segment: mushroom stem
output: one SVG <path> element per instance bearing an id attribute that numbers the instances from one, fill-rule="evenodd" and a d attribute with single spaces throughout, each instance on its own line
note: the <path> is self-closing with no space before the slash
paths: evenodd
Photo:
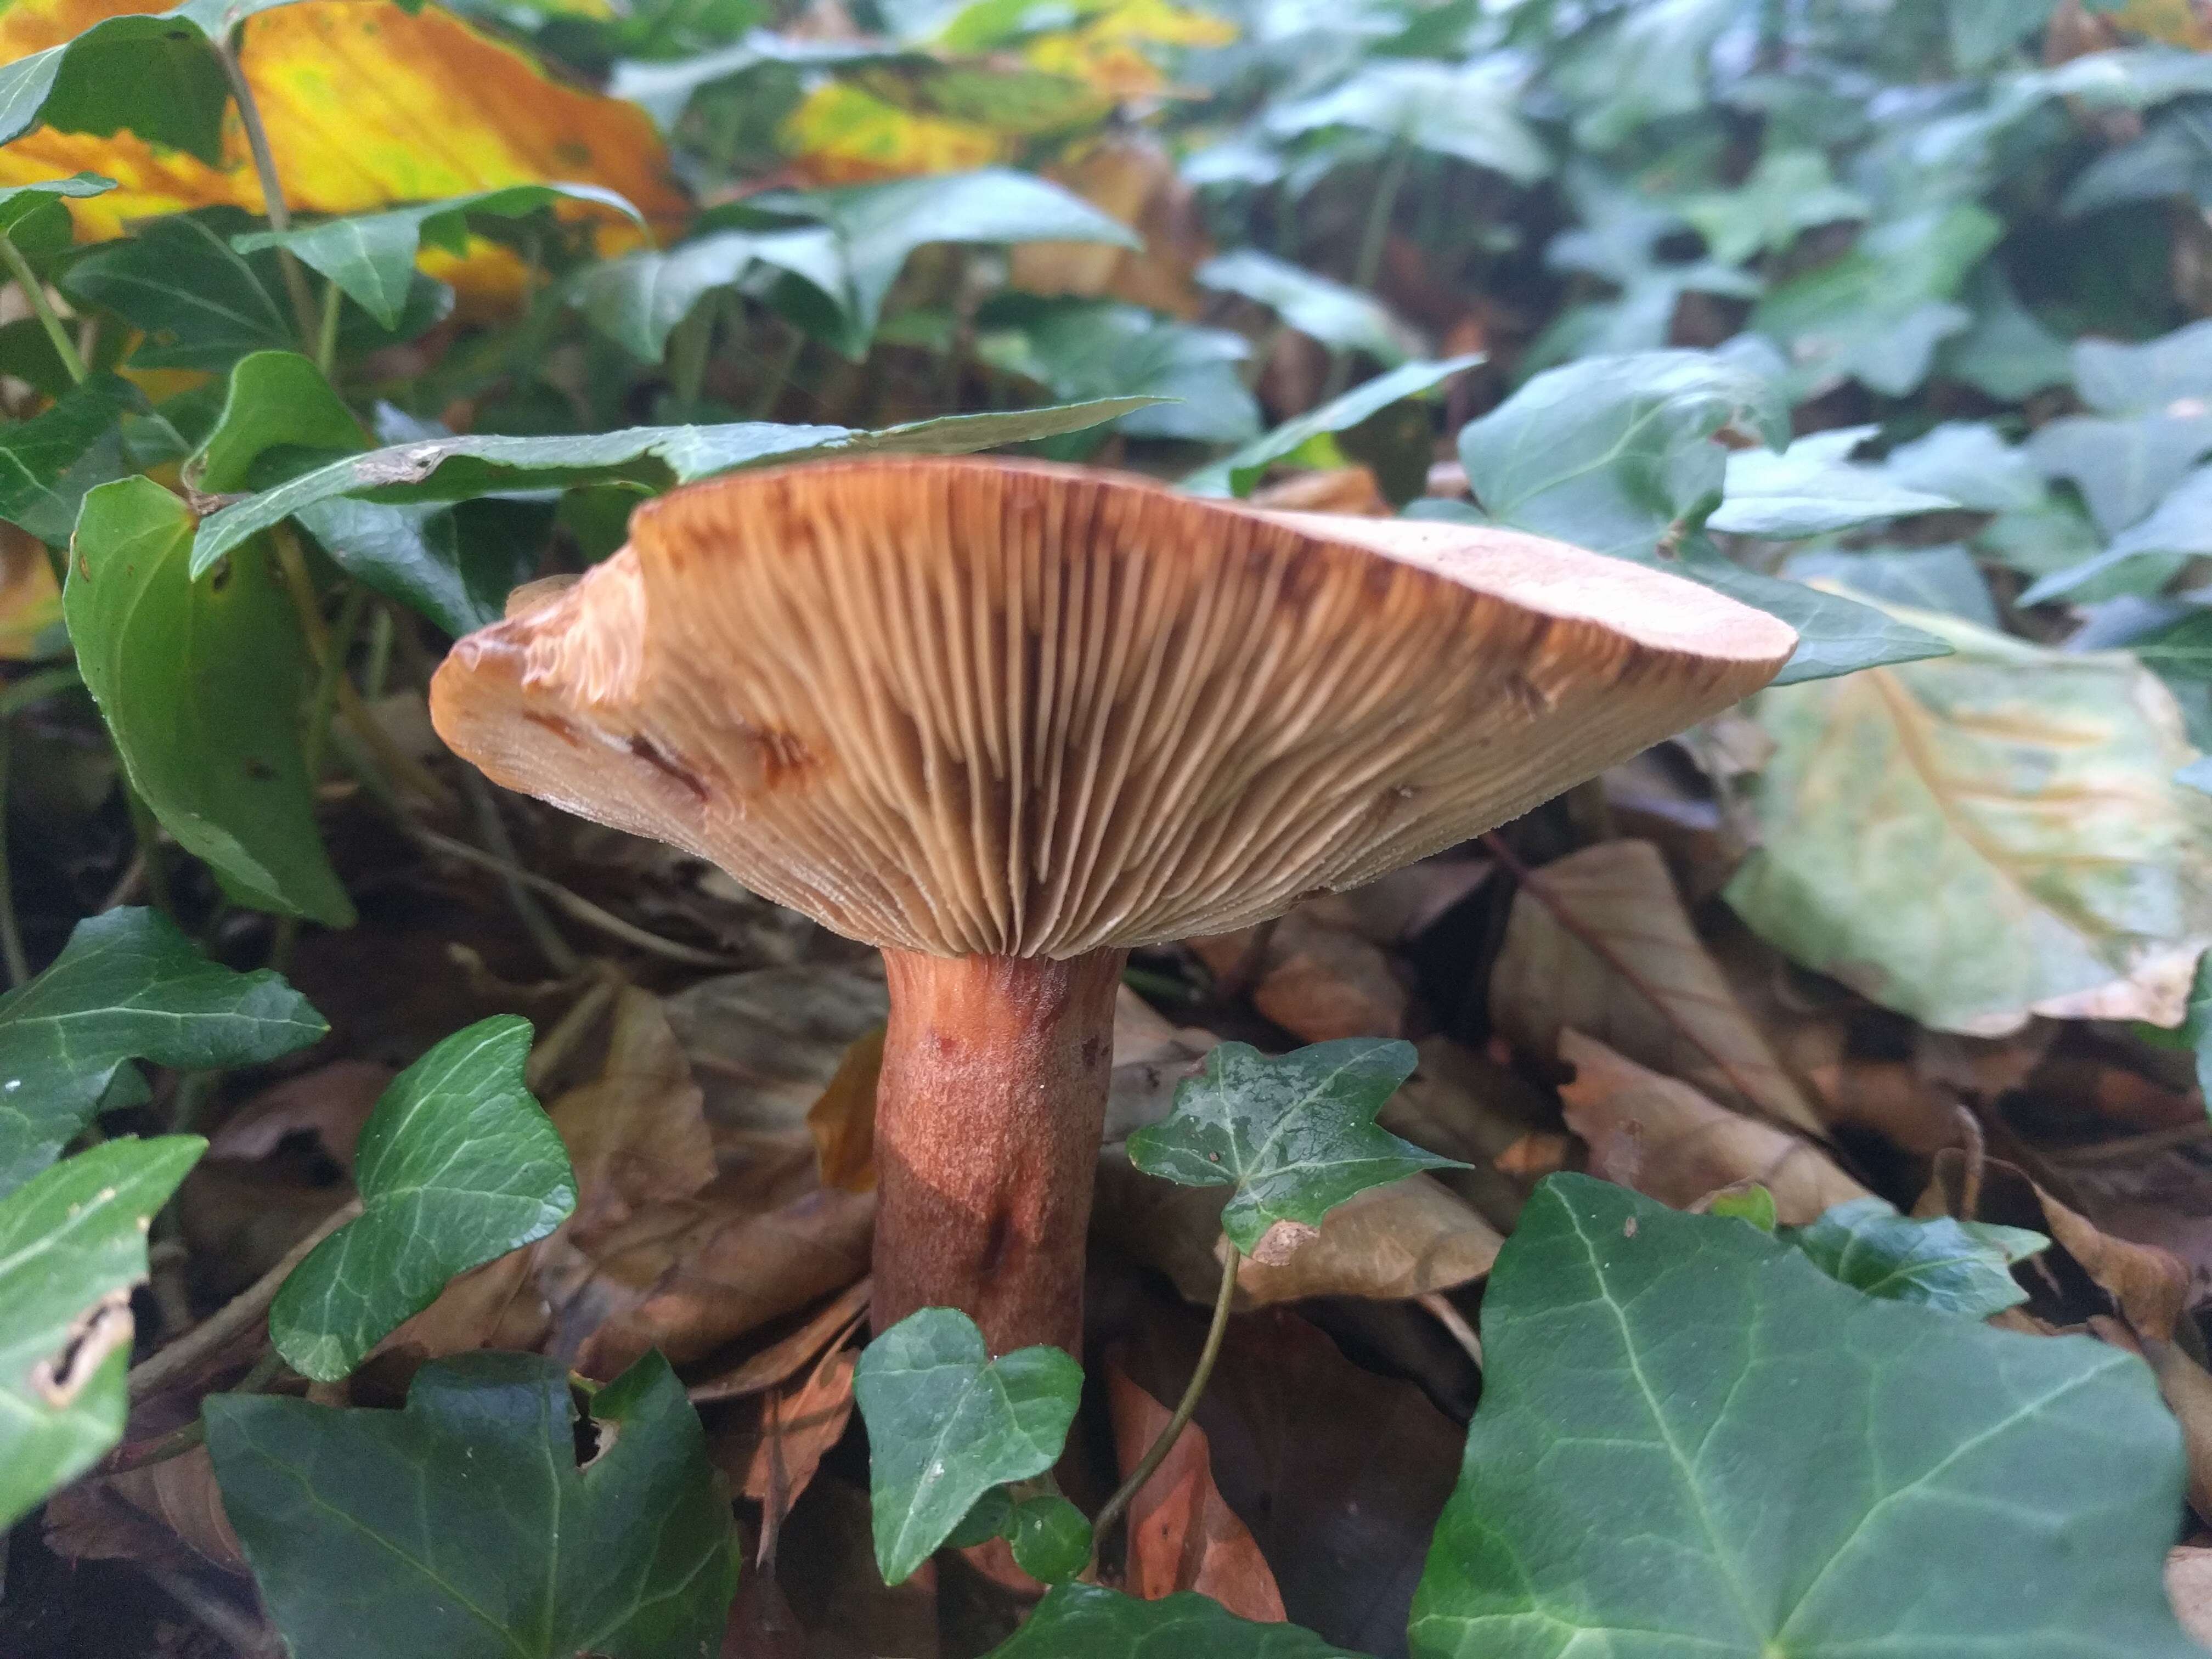
<path id="1" fill-rule="evenodd" d="M 947 957 L 886 949 L 884 953 L 891 998 L 874 1130 L 879 1198 L 874 1252 L 873 1321 L 878 1333 L 922 1306 L 954 1306 L 975 1320 L 994 1354 L 1043 1342 L 1079 1355 L 1086 1231 L 1110 1073 L 1115 997 L 1127 951 L 1105 948 L 1066 960 L 990 956 Z"/>

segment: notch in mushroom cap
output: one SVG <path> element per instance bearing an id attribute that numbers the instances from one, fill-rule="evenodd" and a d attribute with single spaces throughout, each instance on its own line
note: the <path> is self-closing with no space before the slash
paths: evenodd
<path id="1" fill-rule="evenodd" d="M 1079 1336 L 1081 1255 L 1119 963 L 1131 946 L 1231 929 L 1279 914 L 1313 890 L 1352 886 L 1498 823 L 1766 684 L 1796 646 L 1787 625 L 1690 581 L 1512 532 L 1262 512 L 1079 469 L 992 460 L 880 459 L 746 473 L 676 491 L 638 510 L 628 547 L 567 589 L 459 642 L 432 684 L 432 715 L 447 743 L 501 783 L 711 860 L 746 886 L 884 950 L 895 1000 L 878 1109 L 878 1321 L 937 1302 L 964 1307 L 997 1348 Z"/>

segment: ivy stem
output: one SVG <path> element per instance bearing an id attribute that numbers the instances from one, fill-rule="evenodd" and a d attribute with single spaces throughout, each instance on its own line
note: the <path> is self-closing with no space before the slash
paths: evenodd
<path id="1" fill-rule="evenodd" d="M 283 234 L 290 228 L 291 219 L 264 125 L 253 94 L 242 69 L 232 36 L 226 31 L 214 40 L 214 48 L 232 89 L 263 195 L 265 217 L 272 229 Z M 278 246 L 279 262 L 303 347 L 313 350 L 319 334 L 319 317 L 303 268 L 288 246 Z"/>
<path id="2" fill-rule="evenodd" d="M 315 362 L 326 380 L 334 378 L 343 293 L 336 281 L 329 281 L 325 287 L 315 346 Z"/>
<path id="3" fill-rule="evenodd" d="M 1194 1414 L 1219 1354 L 1228 1322 L 1243 1255 L 1224 1235 L 1217 1245 L 1224 1257 L 1224 1271 L 1208 1330 L 1194 1371 L 1171 1417 L 1137 1467 L 1101 1509 L 1093 1522 L 1092 1570 L 1110 1530 L 1172 1450 Z"/>
<path id="4" fill-rule="evenodd" d="M 5 234 L 0 234 L 0 258 L 6 264 L 74 383 L 82 384 L 88 377 L 87 364 L 60 320 L 43 285 L 21 249 Z"/>
<path id="5" fill-rule="evenodd" d="M 1370 294 L 1378 276 L 1395 209 L 1415 153 L 1412 144 L 1395 141 L 1386 156 L 1366 221 L 1354 270 L 1353 287 Z M 1324 404 L 1341 394 L 1350 382 L 1353 354 L 1348 349 L 1336 353 L 1321 398 Z"/>

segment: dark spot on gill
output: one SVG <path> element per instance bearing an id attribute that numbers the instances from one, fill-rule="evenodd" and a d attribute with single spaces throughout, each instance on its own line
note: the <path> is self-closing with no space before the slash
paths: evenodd
<path id="1" fill-rule="evenodd" d="M 525 720 L 550 731 L 571 746 L 582 747 L 582 740 L 573 725 L 562 717 L 526 709 L 523 714 Z"/>
<path id="2" fill-rule="evenodd" d="M 709 792 L 704 781 L 693 770 L 666 754 L 648 738 L 641 734 L 632 736 L 627 745 L 630 753 L 680 786 L 702 803 L 708 799 Z"/>

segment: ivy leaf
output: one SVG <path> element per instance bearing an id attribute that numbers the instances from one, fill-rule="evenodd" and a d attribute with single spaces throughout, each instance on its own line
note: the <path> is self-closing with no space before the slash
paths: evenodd
<path id="1" fill-rule="evenodd" d="M 1725 558 L 1704 536 L 1687 537 L 1673 561 L 1644 561 L 1699 582 L 1784 620 L 1797 631 L 1800 641 L 1790 661 L 1769 684 L 1777 687 L 1836 678 L 1870 669 L 1948 655 L 1952 648 L 1940 635 L 1826 587 L 1767 575 Z"/>
<path id="2" fill-rule="evenodd" d="M 735 1537 L 696 1415 L 664 1358 L 651 1352 L 591 1399 L 599 1449 L 581 1469 L 576 1465 L 574 1408 L 564 1366 L 543 1356 L 481 1352 L 431 1363 L 415 1376 L 404 1411 L 340 1410 L 275 1395 L 216 1395 L 204 1403 L 208 1442 L 224 1504 L 276 1625 L 298 1659 L 563 1659 L 585 1652 L 618 1659 L 714 1652 L 737 1581 Z"/>
<path id="3" fill-rule="evenodd" d="M 117 181 L 88 171 L 70 176 L 0 188 L 0 234 L 27 253 L 48 252 L 68 246 L 73 238 L 73 222 L 63 198 L 84 199 L 117 189 Z"/>
<path id="4" fill-rule="evenodd" d="M 133 1335 L 129 1291 L 148 1276 L 147 1226 L 206 1147 L 198 1137 L 108 1141 L 42 1172 L 0 1201 L 0 1530 L 10 1527 L 49 1492 L 86 1470 L 119 1439 L 127 1412 L 126 1380 Z"/>
<path id="5" fill-rule="evenodd" d="M 1732 191 L 1695 193 L 1679 201 L 1680 214 L 1703 235 L 1714 258 L 1729 264 L 1741 264 L 1765 251 L 1786 251 L 1803 231 L 1828 224 L 1868 218 L 1871 206 L 1862 194 L 1835 184 L 1826 155 L 1815 149 L 1782 149 L 1765 151 L 1741 185 Z"/>
<path id="6" fill-rule="evenodd" d="M 1955 508 L 1960 504 L 1948 496 L 1901 485 L 1879 467 L 1855 465 L 1848 458 L 1879 428 L 1863 426 L 1832 429 L 1796 440 L 1783 453 L 1758 449 L 1740 451 L 1727 457 L 1723 502 L 1705 522 L 1711 530 L 1776 539 L 1795 539 L 1850 529 L 1893 518 Z"/>
<path id="7" fill-rule="evenodd" d="M 72 386 L 43 412 L 0 430 L 0 517 L 52 546 L 66 545 L 87 492 L 134 471 L 124 445 L 122 422 L 125 415 L 145 410 L 145 399 L 135 386 L 111 374 L 99 373 Z"/>
<path id="8" fill-rule="evenodd" d="M 2197 1652 L 2169 1607 L 2160 1577 L 2184 1482 L 2179 1433 L 2139 1359 L 2087 1338 L 2026 1336 L 1838 1285 L 1790 1246 L 1722 1218 L 1688 1216 L 1588 1176 L 1558 1176 L 1539 1188 L 1497 1261 L 1481 1310 L 1486 1388 L 1469 1431 L 1461 1480 L 1439 1524 L 1414 1607 L 1410 1638 L 1416 1659 L 1513 1659 L 1589 1648 L 1622 1659 L 1668 1659 L 1688 1651 L 1734 1659 L 1882 1659 L 1984 1648 L 2030 1659 L 2183 1659 Z"/>
<path id="9" fill-rule="evenodd" d="M 471 217 L 518 219 L 566 200 L 613 211 L 643 230 L 645 222 L 636 208 L 614 191 L 583 183 L 518 184 L 378 212 L 335 218 L 303 227 L 250 233 L 232 237 L 232 246 L 241 255 L 283 247 L 338 287 L 387 330 L 397 329 L 414 280 L 416 260 L 423 240 L 456 255 L 466 252 Z"/>
<path id="10" fill-rule="evenodd" d="M 243 356 L 231 369 L 224 399 L 216 423 L 185 467 L 185 479 L 198 493 L 229 495 L 252 488 L 272 451 L 285 461 L 300 453 L 314 458 L 363 449 L 368 442 L 360 423 L 313 362 L 293 350 L 266 350 Z"/>
<path id="11" fill-rule="evenodd" d="M 870 1440 L 874 1549 L 885 1583 L 902 1583 L 963 1523 L 979 1500 L 994 1487 L 1040 1474 L 1057 1462 L 1079 1400 L 1082 1374 L 1075 1360 L 1055 1348 L 1032 1346 L 992 1360 L 979 1331 L 965 1316 L 949 1309 L 930 1307 L 912 1314 L 869 1344 L 854 1370 L 854 1390 Z"/>
<path id="12" fill-rule="evenodd" d="M 1939 423 L 1921 437 L 1893 448 L 1880 471 L 1893 484 L 1945 497 L 1968 510 L 1993 514 L 2035 508 L 2045 495 L 2042 480 L 2026 449 L 2008 445 L 1990 422 L 1954 421 Z"/>
<path id="13" fill-rule="evenodd" d="M 179 1069 L 200 1070 L 261 1064 L 312 1044 L 326 1033 L 328 1025 L 303 997 L 270 969 L 240 974 L 207 960 L 173 924 L 151 909 L 126 907 L 80 921 L 59 957 L 43 973 L 0 1000 L 0 1195 L 13 1191 L 48 1164 L 83 1129 L 134 1057 Z"/>
<path id="14" fill-rule="evenodd" d="M 306 664 L 296 620 L 261 546 L 234 548 L 224 580 L 196 584 L 187 573 L 195 522 L 182 501 L 143 475 L 108 483 L 87 495 L 74 541 L 64 595 L 64 614 L 87 687 L 97 702 L 132 785 L 177 842 L 212 866 L 228 892 L 240 902 L 340 927 L 354 921 L 353 908 L 321 845 L 297 722 Z"/>
<path id="15" fill-rule="evenodd" d="M 532 1028 L 526 1018 L 501 1015 L 481 1021 L 442 1041 L 398 1077 L 381 1096 L 360 1133 L 355 1172 L 363 1212 L 321 1243 L 287 1278 L 270 1312 L 270 1329 L 276 1349 L 301 1374 L 325 1382 L 343 1379 L 387 1334 L 431 1303 L 451 1278 L 550 1233 L 575 1208 L 576 1181 L 561 1138 L 524 1083 Z"/>
<path id="16" fill-rule="evenodd" d="M 1963 545 L 1952 544 L 1924 548 L 1811 549 L 1792 555 L 1783 568 L 1790 580 L 1808 584 L 1832 583 L 1877 605 L 1887 604 L 1952 615 L 1994 630 L 2000 625 L 1993 596 L 1981 568 Z"/>
<path id="17" fill-rule="evenodd" d="M 725 229 L 709 233 L 668 251 L 641 250 L 587 267 L 577 275 L 568 292 L 590 324 L 643 362 L 659 362 L 669 335 L 708 293 L 735 285 L 754 268 L 763 266 L 800 278 L 834 309 L 844 295 L 844 262 L 833 232 L 823 225 L 783 229 Z"/>
<path id="18" fill-rule="evenodd" d="M 2048 1247 L 2048 1238 L 2031 1231 L 1943 1217 L 1923 1219 L 1904 1217 L 1883 1199 L 1871 1196 L 1833 1206 L 1809 1225 L 1784 1231 L 1783 1236 L 1831 1277 L 1869 1296 L 1910 1302 L 1979 1320 L 2027 1300 L 2027 1292 L 2012 1279 L 2010 1266 Z"/>
<path id="19" fill-rule="evenodd" d="M 1911 624 L 1948 640 L 1958 654 L 1761 696 L 1755 716 L 1776 745 L 1757 792 L 1760 843 L 1724 891 L 1729 902 L 1759 934 L 1795 959 L 1936 1029 L 2001 1036 L 2037 1012 L 2056 1018 L 2144 1018 L 2170 1027 L 2182 1017 L 2172 965 L 2212 942 L 2212 803 L 2172 786 L 2172 774 L 2195 755 L 2170 692 L 2126 652 L 2057 652 L 1926 612 L 1905 613 Z"/>
<path id="20" fill-rule="evenodd" d="M 875 430 L 749 422 L 715 426 L 642 427 L 578 436 L 472 435 L 431 439 L 392 446 L 331 463 L 207 517 L 193 542 L 191 570 L 195 578 L 260 532 L 325 501 L 363 497 L 381 502 L 459 501 L 505 490 L 552 489 L 625 481 L 659 489 L 745 466 L 865 453 L 957 454 L 1083 429 L 1133 411 L 1154 399 L 1119 398 L 1048 408 L 941 417 Z"/>
<path id="21" fill-rule="evenodd" d="M 2212 465 L 2199 467 L 2184 477 L 2151 513 L 2117 535 L 2102 552 L 2086 561 L 2039 578 L 2020 596 L 2021 605 L 2034 605 L 2076 593 L 2093 582 L 2122 580 L 2138 592 L 2156 592 L 2189 558 L 2212 550 Z"/>
<path id="22" fill-rule="evenodd" d="M 1203 1595 L 1187 1591 L 1145 1601 L 1092 1584 L 1060 1583 L 1050 1590 L 1013 1637 L 992 1651 L 988 1659 L 1364 1659 L 1297 1626 L 1243 1620 Z"/>
<path id="23" fill-rule="evenodd" d="M 165 216 L 145 223 L 135 235 L 116 240 L 74 262 L 59 283 L 73 301 L 108 309 L 150 337 L 134 350 L 130 362 L 138 368 L 222 369 L 248 352 L 295 346 L 293 322 L 278 301 L 273 255 L 252 262 L 234 250 L 218 227 L 245 221 L 236 214 L 210 213 Z"/>
<path id="24" fill-rule="evenodd" d="M 831 229 L 842 249 L 845 265 L 847 327 L 841 348 L 855 359 L 864 354 L 880 319 L 884 301 L 911 252 L 930 243 L 1006 244 L 1043 240 L 1095 242 L 1136 248 L 1141 242 L 1127 227 L 1057 185 L 1035 176 L 1000 167 L 808 192 L 772 191 L 751 198 L 749 204 L 762 210 L 819 220 Z"/>
<path id="25" fill-rule="evenodd" d="M 1231 454 L 1183 478 L 1181 487 L 1194 495 L 1247 496 L 1271 466 L 1310 445 L 1351 431 L 1396 405 L 1431 393 L 1449 379 L 1484 361 L 1480 353 L 1444 360 L 1407 362 L 1278 427 Z"/>
<path id="26" fill-rule="evenodd" d="M 1271 1059 L 1244 1042 L 1223 1042 L 1207 1054 L 1201 1073 L 1178 1085 L 1172 1114 L 1129 1136 L 1129 1160 L 1139 1170 L 1188 1187 L 1231 1185 L 1235 1189 L 1222 1213 L 1221 1228 L 1239 1251 L 1267 1261 L 1287 1254 L 1316 1230 L 1330 1210 L 1362 1192 L 1429 1169 L 1466 1167 L 1425 1151 L 1376 1126 L 1374 1116 L 1413 1070 L 1419 1058 L 1411 1044 L 1395 1040 L 1353 1038 L 1322 1042 Z"/>
<path id="27" fill-rule="evenodd" d="M 1004 1526 L 1016 1565 L 1038 1582 L 1049 1584 L 1073 1580 L 1088 1564 L 1094 1538 L 1091 1523 L 1072 1503 L 1057 1494 L 1044 1493 L 1026 1499 L 1012 1507 Z"/>
<path id="28" fill-rule="evenodd" d="M 1140 307 L 1103 301 L 1055 300 L 1007 294 L 985 306 L 976 319 L 975 355 L 992 366 L 1036 383 L 1064 401 L 1127 393 L 1174 399 L 1138 410 L 1115 422 L 1115 428 L 1129 436 L 1209 443 L 1237 443 L 1257 435 L 1261 424 L 1258 404 L 1237 372 L 1250 349 L 1241 334 L 1158 318 Z"/>
<path id="29" fill-rule="evenodd" d="M 2070 416 L 2050 421 L 2031 435 L 2025 447 L 2028 455 L 2046 477 L 2074 482 L 2100 528 L 2109 538 L 2141 521 L 2212 448 L 2212 414 L 2141 414 L 2124 416 Z"/>
<path id="30" fill-rule="evenodd" d="M 2137 344 L 2087 337 L 2075 342 L 2070 352 L 2075 385 L 2083 402 L 2099 413 L 2112 416 L 2157 412 L 2185 400 L 2200 402 L 2212 396 L 2212 319 L 2191 325 Z"/>
<path id="31" fill-rule="evenodd" d="M 1218 291 L 1235 294 L 1274 311 L 1289 326 L 1335 350 L 1364 352 L 1387 367 L 1394 367 L 1411 355 L 1411 332 L 1371 295 L 1255 249 L 1243 248 L 1214 257 L 1199 266 L 1194 276 L 1200 285 Z"/>
<path id="32" fill-rule="evenodd" d="M 1266 118 L 1267 131 L 1285 138 L 1335 127 L 1349 127 L 1491 169 L 1518 183 L 1531 184 L 1553 172 L 1553 158 L 1514 108 L 1519 73 L 1504 57 L 1461 66 L 1408 60 L 1369 62 L 1326 92 L 1277 106 Z"/>

